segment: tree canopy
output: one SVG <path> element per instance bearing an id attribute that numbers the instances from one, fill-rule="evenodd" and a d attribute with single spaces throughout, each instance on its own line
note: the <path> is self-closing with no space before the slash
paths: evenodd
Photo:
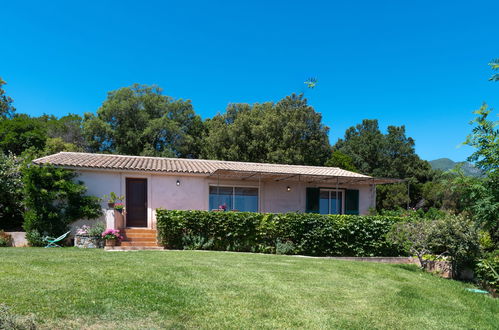
<path id="1" fill-rule="evenodd" d="M 121 88 L 109 93 L 107 98 L 98 110 L 96 115 L 86 112 L 83 124 L 84 135 L 87 141 L 89 152 L 103 152 L 134 155 L 162 156 L 195 158 L 199 154 L 202 123 L 200 117 L 195 114 L 190 101 L 176 100 L 162 94 L 160 87 L 135 84 L 130 87 Z"/>
<path id="2" fill-rule="evenodd" d="M 41 151 L 44 147 L 47 139 L 46 128 L 42 122 L 38 118 L 34 118 L 24 114 L 16 114 L 11 120 L 0 120 L 0 148 L 5 154 L 10 152 L 16 155 L 19 155 L 27 149 L 34 148 Z"/>
<path id="3" fill-rule="evenodd" d="M 3 88 L 4 85 L 6 85 L 6 83 L 0 76 L 0 119 L 10 118 L 14 115 L 15 109 L 12 103 L 13 103 L 13 99 L 11 97 L 7 96 Z"/>
<path id="4" fill-rule="evenodd" d="M 202 156 L 209 159 L 292 164 L 321 165 L 328 159 L 331 153 L 328 136 L 329 129 L 322 122 L 322 115 L 309 106 L 306 99 L 301 95 L 292 94 L 275 103 L 231 104 L 227 107 L 226 112 L 206 121 L 206 134 L 203 145 Z"/>
<path id="5" fill-rule="evenodd" d="M 406 184 L 378 186 L 378 208 L 389 208 L 404 207 L 408 202 L 414 207 L 422 198 L 422 184 L 430 180 L 433 175 L 430 164 L 419 157 L 415 151 L 415 143 L 413 139 L 406 136 L 405 126 L 388 126 L 386 135 L 382 133 L 377 120 L 364 119 L 362 123 L 347 129 L 343 139 L 339 139 L 333 147 L 334 150 L 350 157 L 354 165 L 361 173 L 377 177 L 384 177 L 406 179 L 410 182 L 409 193 Z"/>

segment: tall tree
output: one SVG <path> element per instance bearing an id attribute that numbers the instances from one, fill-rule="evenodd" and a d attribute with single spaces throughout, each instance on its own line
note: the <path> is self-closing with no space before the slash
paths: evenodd
<path id="1" fill-rule="evenodd" d="M 493 71 L 499 71 L 499 59 L 493 59 L 489 64 L 489 65 Z M 490 78 L 489 80 L 494 81 L 499 81 L 499 73 L 494 73 Z"/>
<path id="2" fill-rule="evenodd" d="M 22 163 L 21 159 L 11 154 L 7 155 L 0 153 L 0 230 L 15 229 L 21 229 L 23 218 L 23 186 L 21 173 Z"/>
<path id="3" fill-rule="evenodd" d="M 489 119 L 492 110 L 488 108 L 488 105 L 484 103 L 478 110 L 473 112 L 478 116 L 470 123 L 474 125 L 471 134 L 468 135 L 466 140 L 464 143 L 476 149 L 468 159 L 468 161 L 474 162 L 476 166 L 489 175 L 495 174 L 499 172 L 499 121 L 494 121 Z"/>
<path id="4" fill-rule="evenodd" d="M 0 120 L 0 149 L 5 153 L 10 152 L 16 155 L 19 155 L 26 150 L 32 148 L 37 150 L 41 150 L 44 148 L 47 139 L 46 128 L 43 122 L 38 118 L 34 118 L 24 114 L 15 114 L 12 119 L 8 119 Z"/>
<path id="5" fill-rule="evenodd" d="M 357 172 L 358 171 L 354 164 L 353 165 L 353 161 L 351 157 L 339 151 L 334 151 L 324 165 L 326 166 L 333 167 L 338 167 L 345 170 Z"/>
<path id="6" fill-rule="evenodd" d="M 45 115 L 40 118 L 44 121 L 47 128 L 47 133 L 48 137 L 54 139 L 58 139 L 62 141 L 67 144 L 72 144 L 78 149 L 82 149 L 86 147 L 86 143 L 85 138 L 83 132 L 83 119 L 80 115 L 74 114 L 69 114 L 58 118 L 52 115 L 50 116 Z"/>
<path id="7" fill-rule="evenodd" d="M 409 201 L 413 207 L 422 199 L 422 184 L 430 180 L 434 174 L 429 163 L 419 158 L 415 151 L 415 143 L 413 139 L 405 135 L 405 126 L 389 126 L 386 134 L 382 133 L 379 128 L 378 121 L 365 119 L 359 124 L 346 130 L 344 138 L 338 140 L 333 149 L 351 157 L 354 166 L 362 173 L 378 177 L 383 177 L 407 179 L 410 185 L 408 197 L 406 184 L 379 186 L 377 196 L 378 208 L 390 208 L 406 206 Z"/>
<path id="8" fill-rule="evenodd" d="M 489 116 L 492 112 L 485 103 L 482 107 L 474 112 L 478 116 L 470 123 L 474 125 L 472 132 L 466 139 L 465 144 L 475 148 L 475 152 L 467 160 L 474 162 L 486 175 L 480 184 L 475 184 L 469 194 L 474 201 L 469 209 L 477 222 L 481 223 L 489 231 L 495 242 L 499 245 L 499 145 L 499 121 L 490 120 Z"/>
<path id="9" fill-rule="evenodd" d="M 14 115 L 15 109 L 13 105 L 12 106 L 13 100 L 11 97 L 7 96 L 3 88 L 3 87 L 6 83 L 0 76 L 0 119 L 10 118 Z"/>
<path id="10" fill-rule="evenodd" d="M 89 150 L 93 152 L 106 152 L 133 155 L 165 156 L 194 158 L 198 156 L 200 148 L 200 141 L 202 133 L 202 120 L 194 113 L 191 101 L 177 100 L 162 94 L 162 90 L 158 86 L 135 85 L 110 92 L 106 100 L 97 111 L 97 116 L 90 113 L 85 114 L 83 125 L 84 135 L 87 140 Z"/>
<path id="11" fill-rule="evenodd" d="M 329 129 L 322 122 L 322 116 L 307 104 L 307 100 L 301 95 L 292 94 L 276 103 L 269 102 L 261 104 L 230 104 L 224 114 L 218 114 L 213 118 L 206 121 L 206 134 L 203 144 L 203 157 L 211 159 L 292 164 L 323 165 L 331 154 L 328 136 Z"/>

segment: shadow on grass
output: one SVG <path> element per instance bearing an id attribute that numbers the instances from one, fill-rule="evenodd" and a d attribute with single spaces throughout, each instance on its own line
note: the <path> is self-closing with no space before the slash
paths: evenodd
<path id="1" fill-rule="evenodd" d="M 417 272 L 421 272 L 420 268 L 416 265 L 412 264 L 398 264 L 394 265 L 395 268 L 399 268 L 404 270 L 416 273 Z"/>

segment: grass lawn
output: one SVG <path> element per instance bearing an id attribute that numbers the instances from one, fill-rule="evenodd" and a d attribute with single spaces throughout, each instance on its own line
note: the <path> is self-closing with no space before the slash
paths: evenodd
<path id="1" fill-rule="evenodd" d="M 283 256 L 216 252 L 176 251 L 106 252 L 102 250 L 80 249 L 0 248 L 0 301 L 8 305 L 18 314 L 34 313 L 42 327 L 53 328 L 235 328 L 335 328 L 362 329 L 367 328 L 432 329 L 490 329 L 499 327 L 499 299 L 464 291 L 470 285 L 443 279 L 420 272 L 415 266 L 367 263 Z"/>

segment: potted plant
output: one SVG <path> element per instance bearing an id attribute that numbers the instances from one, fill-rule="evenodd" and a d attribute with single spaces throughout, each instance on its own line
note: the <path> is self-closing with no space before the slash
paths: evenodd
<path id="1" fill-rule="evenodd" d="M 102 234 L 102 238 L 105 239 L 106 243 L 106 246 L 116 246 L 117 242 L 121 241 L 124 238 L 120 235 L 120 231 L 116 229 L 106 229 Z"/>
<path id="2" fill-rule="evenodd" d="M 108 200 L 108 207 L 110 208 L 114 208 L 116 202 L 119 201 L 121 202 L 124 198 L 124 196 L 119 196 L 114 192 L 112 192 L 108 195 L 104 195 L 103 198 Z"/>
<path id="3" fill-rule="evenodd" d="M 124 204 L 121 202 L 116 203 L 114 205 L 114 209 L 119 212 L 122 213 L 124 209 Z"/>

